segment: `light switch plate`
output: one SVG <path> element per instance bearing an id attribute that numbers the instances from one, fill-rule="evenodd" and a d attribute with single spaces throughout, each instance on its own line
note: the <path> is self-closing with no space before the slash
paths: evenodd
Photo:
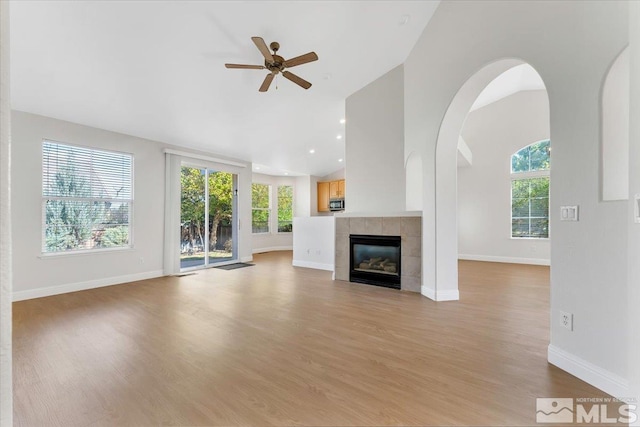
<path id="1" fill-rule="evenodd" d="M 634 222 L 636 223 L 640 223 L 640 193 L 636 193 L 634 197 Z"/>
<path id="2" fill-rule="evenodd" d="M 579 210 L 577 205 L 575 206 L 561 206 L 561 218 L 560 216 L 561 221 L 578 221 L 578 216 Z"/>

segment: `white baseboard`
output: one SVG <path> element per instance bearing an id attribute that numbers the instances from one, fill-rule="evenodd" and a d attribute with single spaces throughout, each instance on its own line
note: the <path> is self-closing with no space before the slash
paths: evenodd
<path id="1" fill-rule="evenodd" d="M 165 276 L 163 270 L 159 270 L 113 277 L 60 285 L 13 292 L 13 302 L 49 296 L 85 290 L 114 285 Z"/>
<path id="2" fill-rule="evenodd" d="M 436 296 L 435 289 L 430 288 L 425 286 L 421 286 L 421 294 L 434 301 L 436 301 Z"/>
<path id="3" fill-rule="evenodd" d="M 261 253 L 276 251 L 292 251 L 294 247 L 290 246 L 277 246 L 273 247 L 269 247 L 259 248 L 253 249 L 252 254 Z"/>
<path id="4" fill-rule="evenodd" d="M 481 255 L 459 254 L 458 257 L 459 260 L 484 261 L 487 262 L 510 263 L 521 264 L 540 265 L 549 266 L 551 261 L 548 259 L 529 258 L 511 257 L 495 256 Z"/>
<path id="5" fill-rule="evenodd" d="M 422 285 L 421 290 L 421 294 L 435 301 L 452 301 L 459 300 L 459 290 L 451 290 L 437 291 L 431 288 Z"/>
<path id="6" fill-rule="evenodd" d="M 307 261 L 295 260 L 293 260 L 292 265 L 295 267 L 301 267 L 315 269 L 330 271 L 334 271 L 334 265 L 332 264 L 326 264 Z"/>
<path id="7" fill-rule="evenodd" d="M 245 256 L 247 257 L 242 257 L 240 258 L 240 262 L 247 263 L 253 261 L 253 256 Z"/>
<path id="8" fill-rule="evenodd" d="M 548 362 L 569 373 L 603 391 L 617 398 L 629 398 L 629 383 L 623 378 L 569 353 L 551 344 L 548 347 Z"/>
<path id="9" fill-rule="evenodd" d="M 459 296 L 459 292 L 456 288 L 456 290 L 436 291 L 436 301 L 456 301 L 460 299 Z"/>

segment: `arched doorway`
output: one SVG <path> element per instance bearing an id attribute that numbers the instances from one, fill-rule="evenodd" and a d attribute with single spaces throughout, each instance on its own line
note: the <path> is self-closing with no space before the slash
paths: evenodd
<path id="1" fill-rule="evenodd" d="M 458 287 L 458 241 L 457 204 L 457 162 L 459 138 L 466 119 L 475 101 L 488 84 L 504 72 L 526 62 L 519 59 L 510 58 L 496 61 L 485 66 L 470 77 L 458 91 L 452 100 L 442 120 L 438 134 L 435 157 L 435 287 L 423 286 L 423 294 L 436 301 L 455 300 L 460 298 Z"/>

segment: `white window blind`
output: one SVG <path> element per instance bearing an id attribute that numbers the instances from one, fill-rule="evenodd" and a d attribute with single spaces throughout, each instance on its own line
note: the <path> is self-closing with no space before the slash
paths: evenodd
<path id="1" fill-rule="evenodd" d="M 42 252 L 51 253 L 112 248 L 131 247 L 131 220 L 133 204 L 133 158 L 131 154 L 113 152 L 44 141 L 42 146 L 43 232 Z"/>

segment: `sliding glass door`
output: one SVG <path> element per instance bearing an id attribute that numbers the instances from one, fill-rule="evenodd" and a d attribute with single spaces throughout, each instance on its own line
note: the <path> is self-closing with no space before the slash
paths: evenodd
<path id="1" fill-rule="evenodd" d="M 236 201 L 237 175 L 227 172 L 188 166 L 181 166 L 181 187 L 180 266 L 181 270 L 202 268 L 216 264 L 233 262 L 237 260 L 237 253 L 236 234 L 237 226 Z"/>

